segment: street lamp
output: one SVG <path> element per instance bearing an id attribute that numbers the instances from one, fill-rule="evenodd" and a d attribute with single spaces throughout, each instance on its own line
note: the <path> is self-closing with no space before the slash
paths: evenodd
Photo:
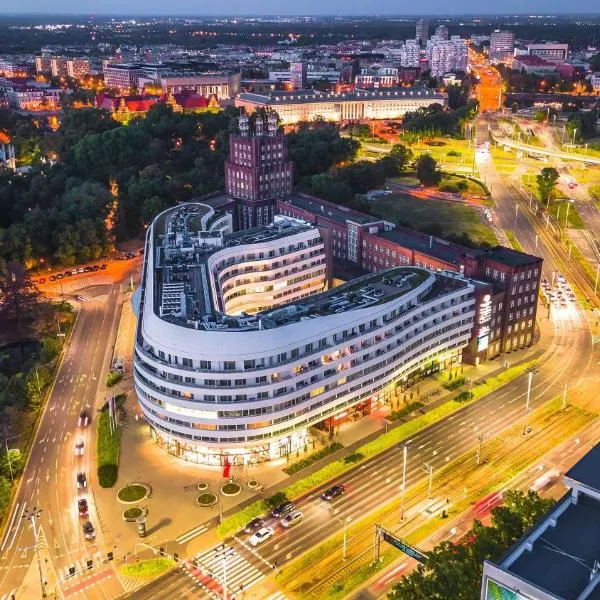
<path id="1" fill-rule="evenodd" d="M 574 128 L 573 132 L 573 136 L 572 149 L 574 148 L 575 144 L 575 138 L 577 130 L 577 128 Z"/>
<path id="2" fill-rule="evenodd" d="M 8 442 L 11 440 L 18 438 L 22 435 L 20 434 L 13 436 L 5 439 L 5 446 L 7 458 L 8 461 L 10 474 L 11 478 L 11 482 L 14 482 L 14 475 L 12 467 L 12 462 L 10 456 L 10 451 L 8 446 Z"/>
<path id="3" fill-rule="evenodd" d="M 407 452 L 408 448 L 406 444 L 403 447 L 403 468 L 402 472 L 401 495 L 400 520 L 404 520 L 404 505 L 406 486 L 406 476 L 407 456 Z"/>
<path id="4" fill-rule="evenodd" d="M 42 509 L 38 507 L 34 507 L 33 509 L 25 509 L 21 518 L 31 521 L 34 537 L 35 549 L 38 565 L 39 574 L 42 596 L 42 598 L 46 598 L 46 583 L 43 578 L 42 567 L 39 553 L 38 534 L 36 525 L 36 521 L 40 516 Z"/>
<path id="5" fill-rule="evenodd" d="M 425 467 L 427 471 L 429 476 L 428 485 L 428 494 L 427 498 L 430 499 L 432 498 L 432 487 L 433 473 L 434 469 L 432 465 L 425 463 Z"/>
<path id="6" fill-rule="evenodd" d="M 527 421 L 527 416 L 530 410 L 530 402 L 532 383 L 533 378 L 534 374 L 538 373 L 539 371 L 533 367 L 526 368 L 528 379 L 526 402 L 525 409 L 526 421 L 524 431 L 524 435 L 528 434 L 528 429 L 529 429 Z"/>
<path id="7" fill-rule="evenodd" d="M 348 516 L 344 519 L 343 536 L 342 559 L 345 561 L 347 557 L 346 551 L 347 549 L 347 526 L 349 522 L 350 522 L 352 518 L 351 516 Z"/>
<path id="8" fill-rule="evenodd" d="M 227 600 L 228 596 L 227 587 L 227 561 L 229 557 L 235 555 L 235 550 L 224 544 L 215 550 L 215 555 L 223 561 L 223 573 L 222 582 L 223 596 L 223 600 Z"/>

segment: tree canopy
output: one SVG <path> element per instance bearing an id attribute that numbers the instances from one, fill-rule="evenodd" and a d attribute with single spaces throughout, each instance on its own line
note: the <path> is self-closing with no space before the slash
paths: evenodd
<path id="1" fill-rule="evenodd" d="M 422 185 L 427 186 L 436 186 L 441 180 L 442 174 L 435 159 L 429 153 L 423 153 L 416 159 L 416 175 Z"/>
<path id="2" fill-rule="evenodd" d="M 536 177 L 536 181 L 540 198 L 543 202 L 548 202 L 552 193 L 555 188 L 559 178 L 559 173 L 554 167 L 544 167 Z"/>
<path id="3" fill-rule="evenodd" d="M 427 553 L 428 561 L 406 576 L 397 584 L 388 595 L 388 600 L 479 600 L 484 560 L 498 560 L 506 550 L 514 543 L 542 516 L 552 507 L 554 501 L 540 498 L 534 491 L 522 492 L 509 490 L 504 495 L 503 505 L 492 509 L 492 522 L 490 526 L 484 526 L 480 521 L 475 521 L 472 529 L 459 543 L 443 542 Z"/>

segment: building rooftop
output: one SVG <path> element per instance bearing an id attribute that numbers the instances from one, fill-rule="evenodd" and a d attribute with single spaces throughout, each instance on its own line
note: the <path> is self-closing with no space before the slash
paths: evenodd
<path id="1" fill-rule="evenodd" d="M 400 98 L 422 97 L 445 100 L 446 95 L 424 87 L 402 87 L 392 88 L 356 89 L 352 91 L 338 93 L 330 92 L 320 92 L 316 90 L 300 90 L 288 92 L 276 90 L 268 94 L 244 93 L 239 95 L 240 100 L 272 105 L 294 103 L 355 101 L 360 100 L 392 100 Z"/>
<path id="2" fill-rule="evenodd" d="M 345 224 L 348 220 L 362 225 L 370 223 L 375 223 L 382 222 L 383 219 L 362 213 L 343 206 L 331 203 L 312 196 L 297 194 L 293 194 L 285 198 L 285 202 L 303 210 L 313 213 L 318 216 L 331 219 L 337 222 Z"/>
<path id="3" fill-rule="evenodd" d="M 526 549 L 509 568 L 509 571 L 564 600 L 576 600 L 590 582 L 590 575 L 595 562 L 600 554 L 600 502 L 594 498 L 581 494 L 576 505 L 572 501 L 572 497 L 569 493 L 561 502 L 559 508 L 563 508 L 563 502 L 567 505 L 565 511 L 552 522 L 556 525 L 548 523 L 544 531 L 533 543 L 530 549 Z M 552 519 L 552 512 L 546 520 Z M 546 521 L 539 526 L 546 525 Z"/>
<path id="4" fill-rule="evenodd" d="M 592 449 L 565 474 L 565 478 L 572 481 L 568 483 L 578 483 L 600 494 L 600 443 Z"/>
<path id="5" fill-rule="evenodd" d="M 511 266 L 517 267 L 540 262 L 542 259 L 539 257 L 502 246 L 495 246 L 495 247 L 483 249 L 480 252 L 489 258 Z"/>

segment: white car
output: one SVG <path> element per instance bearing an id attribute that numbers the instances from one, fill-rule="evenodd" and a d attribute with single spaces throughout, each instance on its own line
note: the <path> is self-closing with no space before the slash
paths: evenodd
<path id="1" fill-rule="evenodd" d="M 76 442 L 75 446 L 74 453 L 77 456 L 82 456 L 84 453 L 84 441 L 80 439 Z"/>
<path id="2" fill-rule="evenodd" d="M 255 547 L 259 545 L 274 535 L 274 530 L 270 527 L 264 527 L 258 531 L 253 535 L 249 538 L 248 542 L 251 546 Z"/>
<path id="3" fill-rule="evenodd" d="M 281 524 L 284 528 L 288 528 L 292 527 L 297 524 L 302 520 L 303 514 L 301 511 L 297 510 L 292 512 L 287 515 L 281 520 Z"/>

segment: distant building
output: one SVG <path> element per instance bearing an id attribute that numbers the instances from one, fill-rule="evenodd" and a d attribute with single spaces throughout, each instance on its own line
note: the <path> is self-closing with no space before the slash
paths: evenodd
<path id="1" fill-rule="evenodd" d="M 294 89 L 305 89 L 307 84 L 307 64 L 303 61 L 298 62 L 290 62 L 290 83 Z M 338 80 L 339 78 L 339 72 L 338 74 Z"/>
<path id="2" fill-rule="evenodd" d="M 18 61 L 9 59 L 0 59 L 0 75 L 4 77 L 8 78 L 27 77 L 29 66 Z"/>
<path id="3" fill-rule="evenodd" d="M 114 89 L 120 92 L 128 92 L 134 88 L 138 88 L 139 84 L 139 79 L 145 74 L 141 64 L 127 63 L 107 63 L 103 69 L 105 87 L 110 90 Z"/>
<path id="4" fill-rule="evenodd" d="M 406 40 L 402 47 L 400 49 L 400 65 L 403 67 L 420 67 L 420 58 L 421 50 L 417 40 Z"/>
<path id="5" fill-rule="evenodd" d="M 51 59 L 51 73 L 53 77 L 63 77 L 68 75 L 67 68 L 67 58 L 59 56 L 52 56 Z"/>
<path id="6" fill-rule="evenodd" d="M 490 48 L 489 57 L 491 62 L 495 63 L 504 61 L 511 57 L 514 51 L 515 36 L 513 32 L 496 30 L 490 34 Z"/>
<path id="7" fill-rule="evenodd" d="M 426 45 L 429 35 L 429 26 L 428 21 L 424 19 L 421 19 L 416 22 L 415 34 L 415 38 L 418 43 L 422 46 Z"/>
<path id="8" fill-rule="evenodd" d="M 592 86 L 593 91 L 596 92 L 600 92 L 600 72 L 596 73 L 593 73 L 590 79 L 590 82 Z"/>
<path id="9" fill-rule="evenodd" d="M 277 116 L 271 113 L 267 125 L 258 117 L 255 123 L 255 131 L 251 134 L 249 119 L 245 116 L 240 117 L 240 134 L 230 135 L 230 153 L 225 165 L 226 194 L 237 200 L 237 214 L 235 219 L 238 229 L 247 229 L 263 225 L 267 225 L 273 221 L 278 199 L 287 197 L 292 191 L 292 162 L 288 159 L 286 135 L 277 131 Z"/>
<path id="10" fill-rule="evenodd" d="M 487 42 L 490 42 L 490 35 L 476 34 L 472 34 L 470 38 L 471 44 L 479 46 Z"/>
<path id="11" fill-rule="evenodd" d="M 159 77 L 157 81 L 161 88 L 163 93 L 170 94 L 175 94 L 187 90 L 193 91 L 199 95 L 207 97 L 214 95 L 220 100 L 230 99 L 235 97 L 240 92 L 241 73 L 237 72 L 224 72 L 189 74 L 179 74 L 175 72 L 167 72 Z"/>
<path id="12" fill-rule="evenodd" d="M 274 91 L 268 94 L 241 93 L 234 102 L 237 107 L 243 107 L 251 113 L 258 108 L 266 108 L 276 111 L 284 125 L 312 121 L 318 116 L 329 122 L 356 121 L 366 119 L 399 119 L 407 112 L 436 103 L 446 105 L 447 96 L 427 88 L 415 87 L 411 88 L 357 89 L 351 92 L 333 93 L 324 93 L 313 90 L 301 90 L 297 92 Z"/>
<path id="13" fill-rule="evenodd" d="M 537 56 L 547 61 L 555 63 L 565 62 L 568 57 L 568 44 L 548 43 L 544 43 L 540 44 L 529 44 L 527 48 L 528 54 L 532 56 Z"/>
<path id="14" fill-rule="evenodd" d="M 444 25 L 439 25 L 435 30 L 435 36 L 443 40 L 448 40 L 449 38 L 449 31 L 448 27 Z"/>
<path id="15" fill-rule="evenodd" d="M 557 72 L 557 66 L 551 62 L 547 61 L 536 55 L 518 55 L 513 58 L 512 65 L 512 69 L 522 73 L 535 74 L 542 74 Z"/>
<path id="16" fill-rule="evenodd" d="M 451 40 L 441 40 L 433 38 L 429 40 L 427 48 L 429 63 L 429 67 L 431 71 L 431 75 L 435 77 L 440 77 L 449 72 L 456 71 L 465 71 L 467 67 L 468 50 L 464 40 L 457 36 L 452 36 Z"/>
<path id="17" fill-rule="evenodd" d="M 36 73 L 39 74 L 50 75 L 52 72 L 51 59 L 52 59 L 51 55 L 45 54 L 40 55 L 42 56 L 35 56 L 35 63 Z"/>
<path id="18" fill-rule="evenodd" d="M 596 445 L 564 475 L 563 481 L 570 489 L 546 515 L 541 519 L 496 563 L 485 560 L 480 600 L 592 600 L 600 597 L 600 575 L 598 567 L 600 552 L 600 445 Z M 540 477 L 547 476 L 550 471 L 546 470 Z"/>
<path id="19" fill-rule="evenodd" d="M 89 60 L 84 58 L 71 58 L 67 60 L 67 75 L 72 78 L 77 79 L 85 76 L 89 74 Z"/>
<path id="20" fill-rule="evenodd" d="M 360 73 L 356 76 L 355 81 L 356 87 L 363 88 L 399 87 L 399 71 L 398 67 L 387 65 L 374 65 L 372 68 L 362 69 Z"/>
<path id="21" fill-rule="evenodd" d="M 14 148 L 11 143 L 9 136 L 4 131 L 0 131 L 0 167 L 12 169 L 16 169 L 16 160 L 15 155 Z"/>

